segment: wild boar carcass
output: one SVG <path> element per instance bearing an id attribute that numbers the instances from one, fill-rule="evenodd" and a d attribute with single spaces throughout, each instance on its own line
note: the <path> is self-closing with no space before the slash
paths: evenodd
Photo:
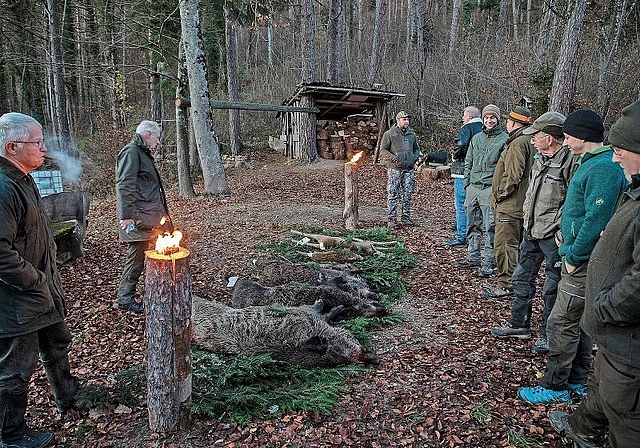
<path id="1" fill-rule="evenodd" d="M 267 287 L 248 279 L 239 278 L 233 287 L 231 303 L 232 307 L 243 308 L 249 306 L 273 304 L 277 303 L 287 306 L 311 305 L 322 299 L 324 305 L 324 313 L 338 306 L 344 306 L 344 311 L 340 314 L 341 318 L 349 319 L 360 316 L 369 317 L 385 315 L 387 310 L 379 303 L 369 301 L 361 297 L 357 293 L 341 288 L 339 282 L 335 279 L 315 285 L 297 282 L 290 282 L 282 285 Z"/>
<path id="2" fill-rule="evenodd" d="M 308 283 L 314 285 L 326 285 L 334 287 L 344 292 L 350 300 L 346 302 L 337 302 L 333 305 L 344 304 L 347 308 L 347 314 L 354 316 L 360 316 L 369 317 L 386 315 L 388 310 L 380 303 L 378 294 L 371 289 L 366 281 L 348 271 L 305 264 L 297 264 L 275 260 L 269 260 L 265 258 L 257 258 L 253 263 L 255 276 L 264 286 L 275 286 L 287 284 L 293 282 Z M 312 304 L 315 300 L 309 299 L 304 302 L 296 303 L 289 303 L 289 305 Z M 329 302 L 325 301 L 326 307 Z"/>
<path id="3" fill-rule="evenodd" d="M 325 315 L 320 314 L 324 304 L 320 301 L 314 305 L 285 308 L 257 306 L 240 309 L 232 308 L 220 303 L 193 296 L 193 311 L 195 344 L 216 353 L 250 355 L 268 353 L 275 359 L 307 367 L 325 367 L 353 363 L 378 363 L 377 356 L 363 347 L 355 337 L 345 329 L 332 327 L 328 322 L 341 309 L 336 309 Z"/>

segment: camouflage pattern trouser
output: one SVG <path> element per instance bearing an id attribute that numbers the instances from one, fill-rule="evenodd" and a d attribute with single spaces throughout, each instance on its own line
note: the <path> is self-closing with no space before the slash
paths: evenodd
<path id="1" fill-rule="evenodd" d="M 388 219 L 397 219 L 397 209 L 400 198 L 400 189 L 402 189 L 402 212 L 401 216 L 410 217 L 411 213 L 411 196 L 414 190 L 415 184 L 415 175 L 414 170 L 403 171 L 391 168 L 387 168 L 387 172 L 388 178 L 387 182 L 388 210 Z"/>

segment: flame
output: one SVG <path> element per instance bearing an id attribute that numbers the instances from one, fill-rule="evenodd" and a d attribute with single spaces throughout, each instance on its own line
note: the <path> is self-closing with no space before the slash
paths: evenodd
<path id="1" fill-rule="evenodd" d="M 160 226 L 164 225 L 167 219 L 167 217 L 165 216 L 163 216 L 160 221 Z"/>
<path id="2" fill-rule="evenodd" d="M 159 254 L 167 255 L 178 251 L 180 246 L 179 245 L 181 239 L 183 235 L 179 230 L 176 230 L 172 233 L 166 232 L 162 235 L 159 235 L 156 242 L 155 249 Z"/>
<path id="3" fill-rule="evenodd" d="M 364 151 L 360 151 L 354 155 L 349 161 L 349 163 L 357 163 L 364 155 Z"/>

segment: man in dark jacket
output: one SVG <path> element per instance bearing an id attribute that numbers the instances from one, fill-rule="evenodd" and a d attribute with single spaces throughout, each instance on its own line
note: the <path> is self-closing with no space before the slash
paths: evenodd
<path id="1" fill-rule="evenodd" d="M 455 141 L 456 146 L 452 154 L 451 176 L 454 180 L 454 205 L 456 213 L 456 232 L 453 238 L 444 243 L 448 247 L 465 246 L 467 243 L 466 236 L 467 222 L 464 204 L 466 196 L 466 191 L 464 185 L 464 163 L 470 141 L 473 136 L 482 131 L 483 124 L 480 115 L 480 110 L 476 107 L 470 106 L 464 109 L 462 120 L 464 124 L 459 131 Z"/>
<path id="2" fill-rule="evenodd" d="M 70 372 L 68 353 L 71 336 L 65 321 L 66 309 L 61 280 L 56 265 L 56 249 L 49 222 L 37 188 L 30 173 L 42 165 L 46 151 L 41 125 L 34 118 L 18 113 L 7 113 L 0 117 L 0 320 L 0 425 L 3 447 L 44 447 L 53 444 L 54 434 L 35 431 L 26 425 L 25 417 L 30 379 L 36 369 L 39 357 L 42 362 L 59 411 L 64 412 L 73 407 L 78 381 Z"/>
<path id="3" fill-rule="evenodd" d="M 590 335 L 598 346 L 593 372 L 588 381 L 588 392 L 586 398 L 570 417 L 564 411 L 552 411 L 549 416 L 551 425 L 560 433 L 583 446 L 602 446 L 602 439 L 608 429 L 610 448 L 636 448 L 640 440 L 640 309 L 640 100 L 622 110 L 622 115 L 611 128 L 609 139 L 614 151 L 613 161 L 621 165 L 627 179 L 632 183 L 618 203 L 615 214 L 607 225 L 591 254 L 587 275 L 585 308 L 581 323 L 582 328 Z"/>
<path id="4" fill-rule="evenodd" d="M 134 139 L 119 152 L 116 167 L 116 194 L 120 241 L 128 244 L 128 253 L 118 289 L 117 305 L 119 309 L 139 313 L 143 312 L 143 305 L 135 300 L 136 289 L 139 278 L 144 268 L 145 250 L 149 249 L 155 233 L 162 232 L 162 217 L 166 220 L 165 229 L 171 227 L 164 189 L 151 152 L 159 144 L 161 132 L 160 124 L 152 121 L 143 121 L 138 125 Z"/>
<path id="5" fill-rule="evenodd" d="M 586 395 L 586 382 L 592 359 L 592 341 L 589 334 L 580 330 L 580 322 L 585 304 L 585 288 L 588 266 L 592 251 L 603 230 L 613 214 L 618 198 L 626 188 L 627 182 L 620 166 L 612 162 L 613 152 L 609 146 L 602 146 L 604 127 L 601 117 L 593 110 L 579 109 L 568 115 L 563 125 L 564 143 L 573 154 L 580 156 L 579 166 L 571 178 L 562 212 L 561 233 L 557 235 L 560 256 L 562 257 L 561 274 L 556 300 L 547 321 L 548 361 L 546 371 L 536 386 L 519 389 L 518 394 L 522 400 L 536 405 L 571 401 L 571 395 L 578 397 Z"/>
<path id="6" fill-rule="evenodd" d="M 522 237 L 523 219 L 523 205 L 528 185 L 531 168 L 536 151 L 529 136 L 522 133 L 531 123 L 531 112 L 525 107 L 517 106 L 507 114 L 506 129 L 509 135 L 499 159 L 492 180 L 492 190 L 491 203 L 496 211 L 494 246 L 496 259 L 497 281 L 496 287 L 486 288 L 483 292 L 484 297 L 498 299 L 510 297 L 513 289 L 511 278 L 518 260 L 518 249 Z"/>
<path id="7" fill-rule="evenodd" d="M 390 227 L 397 229 L 400 225 L 397 219 L 397 209 L 400 198 L 400 192 L 402 188 L 402 205 L 401 224 L 409 226 L 416 225 L 411 218 L 411 198 L 415 184 L 415 176 L 414 167 L 420 156 L 420 150 L 417 138 L 414 132 L 409 126 L 410 115 L 404 111 L 400 111 L 396 116 L 396 125 L 384 133 L 380 145 L 380 153 L 383 163 L 387 167 L 388 223 Z"/>

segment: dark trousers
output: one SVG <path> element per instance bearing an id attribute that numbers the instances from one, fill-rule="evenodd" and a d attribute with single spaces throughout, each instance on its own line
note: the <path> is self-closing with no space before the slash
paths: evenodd
<path id="1" fill-rule="evenodd" d="M 72 406 L 74 397 L 79 385 L 77 378 L 71 375 L 68 357 L 68 347 L 71 341 L 71 336 L 65 321 L 61 322 L 22 336 L 0 338 L 0 422 L 3 442 L 7 442 L 20 439 L 26 430 L 25 414 L 27 406 L 27 397 L 30 379 L 37 367 L 38 357 L 40 357 L 59 410 L 66 410 Z"/>
<path id="2" fill-rule="evenodd" d="M 497 273 L 497 286 L 503 289 L 512 290 L 512 276 L 518 261 L 518 256 L 519 246 L 522 238 L 523 220 L 513 217 L 496 210 L 494 244 Z"/>
<path id="3" fill-rule="evenodd" d="M 128 243 L 128 251 L 119 286 L 118 293 L 118 303 L 123 304 L 131 304 L 134 300 L 138 281 L 144 269 L 145 251 L 150 249 L 151 241 L 141 241 L 139 242 L 132 242 Z"/>
<path id="4" fill-rule="evenodd" d="M 628 366 L 617 361 L 600 348 L 595 358 L 593 375 L 588 378 L 588 392 L 587 397 L 569 418 L 569 423 L 574 430 L 584 435 L 597 436 L 603 435 L 608 428 L 611 448 L 637 448 L 640 440 L 640 368 Z"/>
<path id="5" fill-rule="evenodd" d="M 541 293 L 543 301 L 543 313 L 540 325 L 540 335 L 546 337 L 547 320 L 556 300 L 558 284 L 561 278 L 560 259 L 557 246 L 553 237 L 539 240 L 531 239 L 525 236 L 521 242 L 518 261 L 512 277 L 513 290 L 515 298 L 512 304 L 512 311 L 510 322 L 513 327 L 530 327 L 534 296 L 536 291 L 536 281 L 543 259 L 545 263 L 545 279 Z"/>
<path id="6" fill-rule="evenodd" d="M 585 300 L 584 295 L 588 263 L 584 262 L 572 274 L 568 274 L 563 263 L 556 301 L 547 321 L 547 337 L 549 348 L 547 369 L 544 375 L 540 380 L 540 385 L 548 389 L 559 390 L 565 390 L 567 384 L 585 384 L 591 364 L 593 344 L 591 338 L 580 329 L 580 321 L 584 310 Z"/>

